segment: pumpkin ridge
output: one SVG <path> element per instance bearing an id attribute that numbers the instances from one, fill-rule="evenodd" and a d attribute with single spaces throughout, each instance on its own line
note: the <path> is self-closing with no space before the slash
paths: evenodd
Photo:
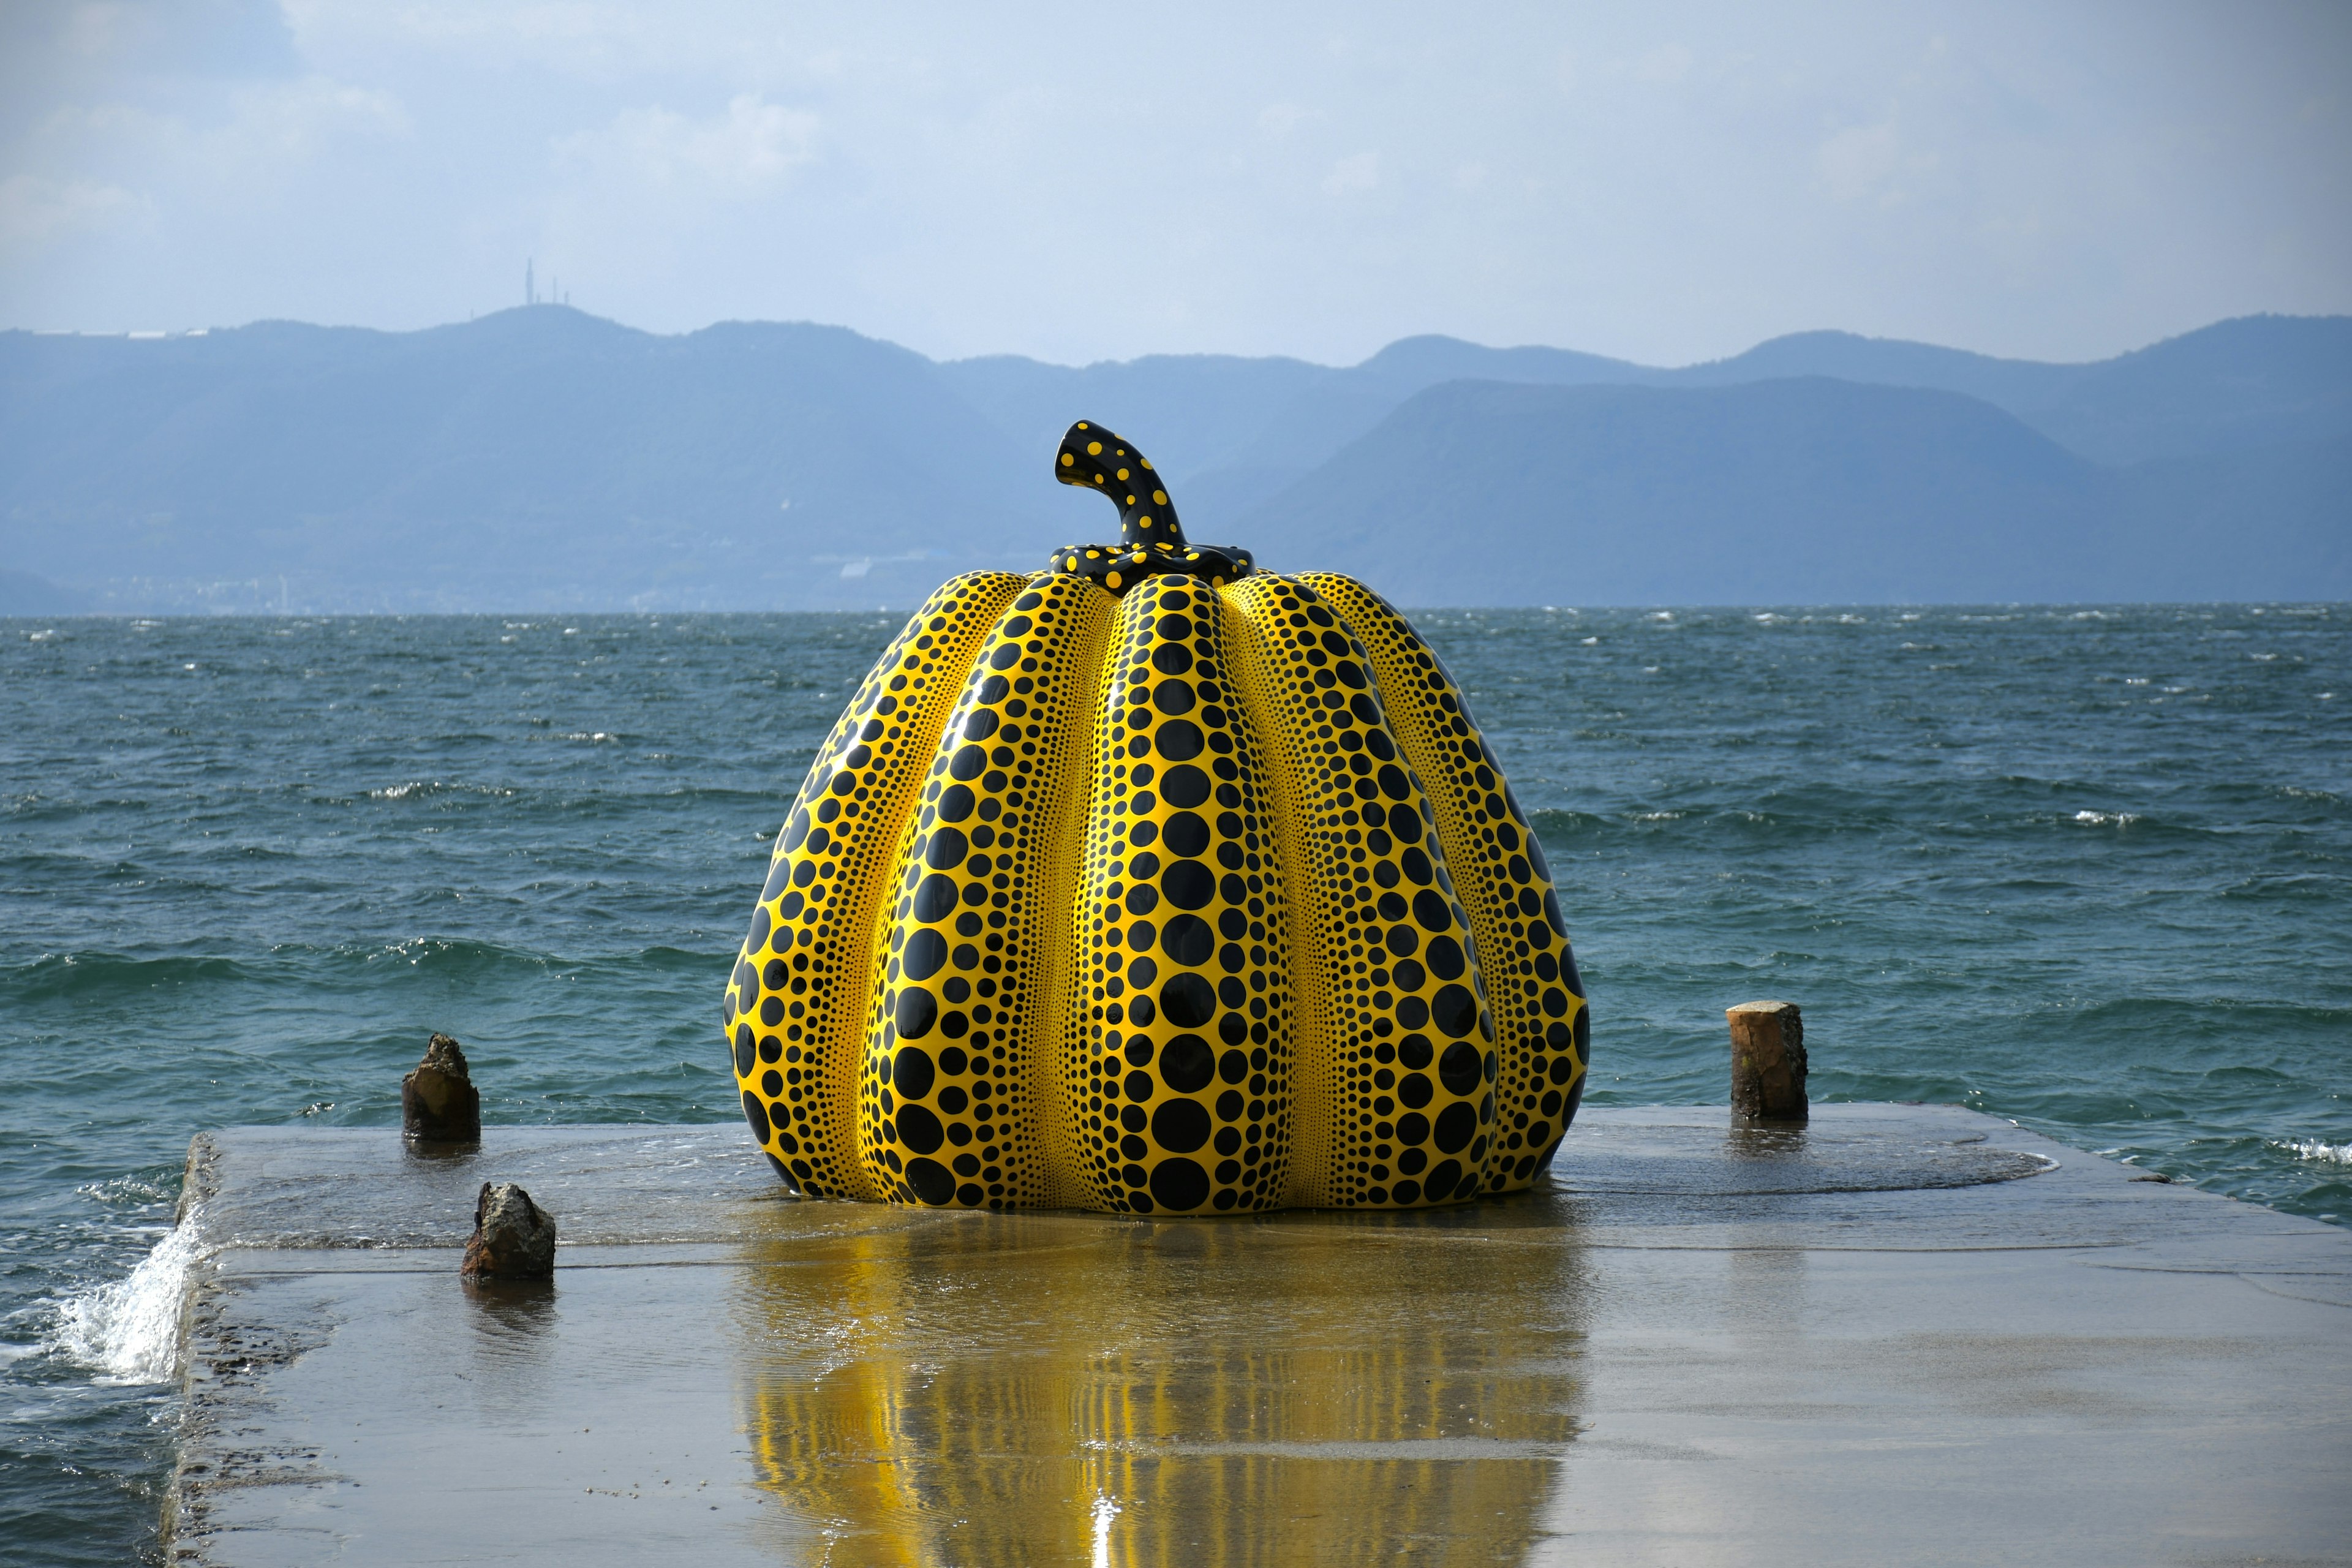
<path id="1" fill-rule="evenodd" d="M 747 1122 L 777 1167 L 812 1195 L 877 1196 L 856 1156 L 855 1085 L 866 997 L 856 988 L 866 980 L 865 954 L 880 887 L 967 664 L 999 608 L 1023 588 L 1025 579 L 1008 574 L 973 573 L 950 580 L 915 614 L 855 696 L 812 768 L 776 847 L 751 934 L 739 952 L 730 1043 Z"/>
<path id="2" fill-rule="evenodd" d="M 1257 575 L 1226 592 L 1255 626 L 1257 657 L 1247 691 L 1288 764 L 1275 767 L 1283 811 L 1276 837 L 1297 848 L 1291 877 L 1299 976 L 1303 1131 L 1295 1201 L 1324 1206 L 1417 1207 L 1475 1197 L 1486 1134 L 1479 1079 L 1480 967 L 1465 914 L 1453 897 L 1429 800 L 1390 731 L 1364 648 L 1312 589 L 1298 578 Z"/>
<path id="3" fill-rule="evenodd" d="M 1580 1102 L 1588 1070 L 1589 1025 L 1580 979 L 1540 845 L 1499 770 L 1464 693 L 1436 654 L 1386 600 L 1365 585 L 1341 574 L 1316 573 L 1306 577 L 1355 626 L 1371 657 L 1396 733 L 1432 792 L 1457 891 L 1485 958 L 1486 996 L 1497 1036 L 1495 1137 L 1486 1153 L 1486 1186 L 1495 1192 L 1522 1189 L 1548 1164 Z"/>
<path id="4" fill-rule="evenodd" d="M 1186 1214 L 1276 1207 L 1282 1193 L 1291 1077 L 1277 877 L 1264 848 L 1264 787 L 1251 764 L 1246 725 L 1234 696 L 1231 640 L 1219 597 L 1199 582 L 1164 579 L 1121 600 L 1100 692 L 1103 723 L 1085 840 L 1079 983 L 1087 996 L 1085 1079 L 1072 1079 L 1074 1108 L 1082 1100 L 1081 1174 L 1097 1206 L 1142 1213 Z"/>
<path id="5" fill-rule="evenodd" d="M 988 630 L 933 750 L 918 804 L 898 837 L 890 883 L 872 936 L 859 1090 L 859 1155 L 873 1184 L 889 1200 L 936 1206 L 1037 1206 L 1054 1184 L 1048 1129 L 1058 1096 L 1042 1092 L 1056 1031 L 1041 1006 L 1061 956 L 1053 947 L 1053 881 L 1040 870 L 1062 854 L 1049 829 L 1094 702 L 1091 667 L 1077 657 L 1096 646 L 1112 601 L 1082 578 L 1032 580 Z"/>

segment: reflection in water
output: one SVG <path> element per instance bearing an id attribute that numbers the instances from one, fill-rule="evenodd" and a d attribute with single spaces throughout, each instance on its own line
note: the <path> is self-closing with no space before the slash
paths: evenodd
<path id="1" fill-rule="evenodd" d="M 471 1357 L 478 1370 L 469 1382 L 481 1413 L 490 1415 L 515 1415 L 540 1408 L 551 1370 L 555 1334 L 557 1291 L 554 1280 L 501 1280 L 467 1279 L 460 1280 L 472 1325 Z"/>
<path id="2" fill-rule="evenodd" d="M 801 1205 L 739 1276 L 751 1433 L 762 1486 L 829 1538 L 833 1563 L 1052 1562 L 1185 1565 L 1384 1561 L 1409 1547 L 1416 1563 L 1521 1563 L 1541 1527 L 1559 1450 L 1572 1436 L 1581 1310 L 1579 1260 L 1558 1201 L 1541 1193 L 1460 1210 L 1373 1215 L 1306 1214 L 1210 1225 L 1055 1214 L 954 1215 L 831 1204 Z"/>

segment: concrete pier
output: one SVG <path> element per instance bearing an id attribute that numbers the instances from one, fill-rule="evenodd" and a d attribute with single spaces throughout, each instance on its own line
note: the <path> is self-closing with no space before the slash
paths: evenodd
<path id="1" fill-rule="evenodd" d="M 2352 1561 L 2352 1233 L 2180 1188 L 1954 1108 L 1816 1105 L 1807 1127 L 1738 1127 L 1725 1109 L 1589 1110 L 1574 1125 L 1547 1191 L 1429 1215 L 1292 1214 L 1244 1222 L 928 1213 L 787 1198 L 738 1127 L 487 1129 L 480 1148 L 439 1155 L 404 1147 L 398 1132 L 239 1129 L 196 1141 L 185 1219 L 205 1239 L 187 1308 L 188 1419 L 168 1522 L 174 1561 L 186 1563 L 1094 1563 L 2190 1564 Z M 562 1225 L 553 1281 L 466 1289 L 457 1267 L 483 1182 L 520 1182 Z"/>

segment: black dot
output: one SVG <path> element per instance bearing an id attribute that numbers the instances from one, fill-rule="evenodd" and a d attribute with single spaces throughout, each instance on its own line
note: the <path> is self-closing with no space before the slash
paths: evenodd
<path id="1" fill-rule="evenodd" d="M 1216 999 L 1209 982 L 1199 974 L 1187 973 L 1172 976 L 1162 987 L 1160 994 L 1160 1008 L 1171 1024 L 1182 1028 L 1197 1027 L 1207 1023 L 1215 1012 Z"/>
<path id="2" fill-rule="evenodd" d="M 1465 1148 L 1475 1134 L 1477 1120 L 1474 1107 L 1466 1101 L 1457 1101 L 1438 1116 L 1433 1133 L 1437 1146 L 1442 1152 L 1455 1153 Z"/>
<path id="3" fill-rule="evenodd" d="M 1427 1023 L 1429 1016 L 1429 1005 L 1420 997 L 1408 995 L 1399 1000 L 1396 1005 L 1396 1016 L 1399 1023 L 1408 1029 L 1418 1029 Z"/>
<path id="4" fill-rule="evenodd" d="M 1423 826 L 1418 814 L 1410 805 L 1397 805 L 1388 808 L 1386 817 L 1387 828 L 1399 842 L 1410 845 L 1419 843 L 1423 834 Z"/>
<path id="5" fill-rule="evenodd" d="M 1137 921 L 1128 929 L 1127 937 L 1128 944 L 1137 952 L 1148 952 L 1152 948 L 1156 934 L 1156 929 L 1150 921 Z M 1117 934 L 1113 931 L 1114 944 Z"/>
<path id="6" fill-rule="evenodd" d="M 1170 719 L 1160 725 L 1154 735 L 1154 744 L 1160 755 L 1172 762 L 1181 762 L 1200 754 L 1203 745 L 1203 736 L 1198 726 L 1189 720 Z"/>
<path id="7" fill-rule="evenodd" d="M 918 1153 L 929 1153 L 936 1151 L 944 1141 L 944 1131 L 937 1117 L 929 1110 L 919 1105 L 900 1104 L 895 1119 L 899 1143 Z"/>
<path id="8" fill-rule="evenodd" d="M 753 1038 L 750 1030 L 746 1027 L 739 1032 L 734 1043 L 733 1057 L 739 1077 L 749 1077 L 754 1059 Z"/>
<path id="9" fill-rule="evenodd" d="M 902 970 L 907 980 L 917 981 L 926 980 L 946 963 L 949 947 L 943 935 L 934 930 L 923 929 L 916 931 L 907 942 L 902 956 Z"/>
<path id="10" fill-rule="evenodd" d="M 1182 914 L 1171 921 L 1161 939 L 1162 950 L 1177 963 L 1191 966 L 1203 965 L 1208 962 L 1214 946 L 1214 936 L 1207 923 L 1197 915 Z"/>
<path id="11" fill-rule="evenodd" d="M 1187 1153 L 1201 1148 L 1208 1140 L 1212 1128 L 1209 1113 L 1199 1102 L 1187 1099 L 1173 1099 L 1162 1102 L 1154 1112 L 1151 1121 L 1152 1137 L 1162 1149 L 1173 1152 Z"/>
<path id="12" fill-rule="evenodd" d="M 1479 1009 L 1475 997 L 1468 988 L 1458 984 L 1449 984 L 1439 990 L 1432 1003 L 1432 1016 L 1438 1028 L 1447 1036 L 1464 1037 L 1477 1029 L 1479 1025 Z"/>
<path id="13" fill-rule="evenodd" d="M 1421 1188 L 1417 1182 L 1409 1180 L 1399 1183 L 1393 1190 L 1393 1199 L 1399 1205 L 1410 1205 L 1417 1203 L 1421 1196 Z"/>
<path id="14" fill-rule="evenodd" d="M 1465 1173 L 1459 1163 L 1448 1158 L 1432 1168 L 1424 1179 L 1425 1193 L 1428 1201 L 1437 1202 L 1454 1194 L 1456 1187 L 1464 1183 Z M 1468 1179 L 1468 1185 L 1475 1190 L 1476 1178 L 1472 1174 Z"/>
<path id="15" fill-rule="evenodd" d="M 1147 988 L 1157 976 L 1158 968 L 1154 960 L 1149 956 L 1137 956 L 1129 965 L 1127 973 L 1127 983 L 1139 990 Z"/>
<path id="16" fill-rule="evenodd" d="M 1465 1041 L 1456 1041 L 1446 1049 L 1440 1060 L 1439 1076 L 1447 1089 L 1454 1095 L 1467 1095 L 1477 1087 L 1482 1076 L 1482 1062 L 1478 1050 Z M 1441 1001 L 1446 994 L 1441 991 Z M 1449 991 L 1460 988 L 1449 986 Z"/>
<path id="17" fill-rule="evenodd" d="M 898 1036 L 908 1039 L 919 1038 L 929 1033 L 936 1021 L 937 1003 L 930 992 L 917 986 L 908 986 L 900 992 L 895 1009 L 895 1023 Z"/>
<path id="18" fill-rule="evenodd" d="M 1395 1125 L 1398 1142 L 1408 1146 L 1408 1152 L 1400 1163 L 1409 1173 L 1420 1169 L 1418 1151 L 1411 1148 L 1425 1142 L 1429 1135 L 1430 1126 L 1427 1119 L 1415 1110 L 1401 1117 Z"/>
<path id="19" fill-rule="evenodd" d="M 1216 897 L 1215 875 L 1198 860 L 1179 860 L 1169 867 L 1160 879 L 1167 899 L 1181 909 L 1198 910 L 1205 907 Z"/>
<path id="20" fill-rule="evenodd" d="M 1160 1076 L 1171 1089 L 1184 1094 L 1195 1093 L 1210 1085 L 1217 1064 L 1209 1046 L 1197 1035 L 1186 1034 L 1176 1037 L 1160 1054 Z M 1197 1145 L 1168 1144 L 1164 1138 L 1161 1142 L 1182 1152 Z"/>
<path id="21" fill-rule="evenodd" d="M 1157 890 L 1148 886 L 1137 886 L 1129 891 L 1125 899 L 1125 906 L 1131 915 L 1148 914 L 1157 906 L 1159 896 Z"/>
<path id="22" fill-rule="evenodd" d="M 1193 624 L 1190 618 L 1181 614 L 1163 614 L 1157 617 L 1153 631 L 1165 642 L 1180 642 L 1189 639 L 1193 634 Z"/>
<path id="23" fill-rule="evenodd" d="M 987 760 L 984 749 L 976 745 L 966 745 L 956 751 L 950 763 L 950 772 L 952 778 L 961 781 L 968 781 L 977 777 L 986 769 Z"/>
<path id="24" fill-rule="evenodd" d="M 1188 712 L 1194 705 L 1194 692 L 1190 683 L 1181 679 L 1171 679 L 1159 683 L 1153 690 L 1152 704 L 1163 714 L 1173 716 Z"/>
<path id="25" fill-rule="evenodd" d="M 1152 666 L 1164 675 L 1178 676 L 1184 674 L 1191 668 L 1193 661 L 1191 652 L 1180 644 L 1169 643 L 1156 648 L 1151 657 Z"/>
<path id="26" fill-rule="evenodd" d="M 929 922 L 941 921 L 957 907 L 958 889 L 954 879 L 944 875 L 933 874 L 925 878 L 918 889 L 913 901 L 912 913 L 917 920 Z"/>
<path id="27" fill-rule="evenodd" d="M 884 1076 L 884 1082 L 893 1084 L 901 1099 L 919 1099 L 927 1095 L 934 1080 L 934 1064 L 929 1054 L 919 1047 L 904 1047 L 895 1052 L 891 1060 L 890 1072 Z"/>
<path id="28" fill-rule="evenodd" d="M 1427 1105 L 1433 1097 L 1433 1088 L 1423 1073 L 1414 1072 L 1406 1075 L 1398 1084 L 1397 1092 L 1399 1098 L 1406 1106 L 1417 1110 Z"/>
<path id="29" fill-rule="evenodd" d="M 1248 1073 L 1248 1064 L 1246 1057 L 1238 1049 L 1226 1051 L 1219 1061 L 1219 1074 L 1227 1084 L 1239 1084 Z"/>
<path id="30" fill-rule="evenodd" d="M 1417 922 L 1432 932 L 1444 932 L 1451 927 L 1453 921 L 1450 906 L 1444 896 L 1435 889 L 1425 889 L 1413 897 L 1412 912 Z"/>
<path id="31" fill-rule="evenodd" d="M 1210 841 L 1209 825 L 1199 816 L 1190 811 L 1181 811 L 1171 816 L 1166 826 L 1165 833 L 1169 848 L 1177 855 L 1189 857 L 1199 856 L 1204 851 Z"/>
<path id="32" fill-rule="evenodd" d="M 950 823 L 961 822 L 971 814 L 974 804 L 973 793 L 965 785 L 960 784 L 951 785 L 942 793 L 937 804 L 937 815 L 940 820 Z"/>
<path id="33" fill-rule="evenodd" d="M 1210 780 L 1202 771 L 1189 764 L 1170 768 L 1162 781 L 1162 793 L 1171 805 L 1187 808 L 1201 805 L 1208 797 L 1211 791 Z"/>
<path id="34" fill-rule="evenodd" d="M 908 1163 L 905 1173 L 908 1184 L 923 1203 L 936 1206 L 952 1202 L 956 1186 L 955 1177 L 944 1165 L 927 1158 L 917 1158 Z"/>
<path id="35" fill-rule="evenodd" d="M 1442 936 L 1431 941 L 1425 956 L 1430 969 L 1442 980 L 1452 980 L 1459 977 L 1467 966 L 1461 946 L 1451 936 Z"/>
<path id="36" fill-rule="evenodd" d="M 743 1114 L 754 1135 L 756 1141 L 764 1144 L 772 1136 L 772 1129 L 765 1107 L 753 1092 L 745 1089 L 741 1096 Z"/>
<path id="37" fill-rule="evenodd" d="M 1194 1161 L 1181 1156 L 1164 1160 L 1153 1169 L 1150 1177 L 1150 1191 L 1153 1198 L 1160 1205 L 1172 1210 L 1182 1211 L 1195 1208 L 1207 1199 L 1211 1185 L 1207 1173 Z"/>

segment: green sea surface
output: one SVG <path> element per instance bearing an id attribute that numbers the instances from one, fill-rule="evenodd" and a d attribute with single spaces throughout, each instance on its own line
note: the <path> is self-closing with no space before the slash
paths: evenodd
<path id="1" fill-rule="evenodd" d="M 184 1152 L 197 1129 L 236 1123 L 396 1126 L 399 1079 L 436 1029 L 465 1041 L 491 1123 L 706 1121 L 736 1114 L 719 998 L 770 848 L 816 744 L 902 616 L 0 620 L 0 1534 L 14 1562 L 111 1564 L 152 1553 L 174 1411 L 170 1349 L 181 1256 L 169 1233 Z M 1591 1103 L 1719 1102 L 1727 1093 L 1726 1005 L 1771 996 L 1802 1004 L 1816 1099 L 1957 1101 L 2199 1186 L 2342 1225 L 2352 1207 L 2352 606 L 1435 612 L 1416 617 L 1463 684 L 1549 850 L 1594 1012 Z"/>

